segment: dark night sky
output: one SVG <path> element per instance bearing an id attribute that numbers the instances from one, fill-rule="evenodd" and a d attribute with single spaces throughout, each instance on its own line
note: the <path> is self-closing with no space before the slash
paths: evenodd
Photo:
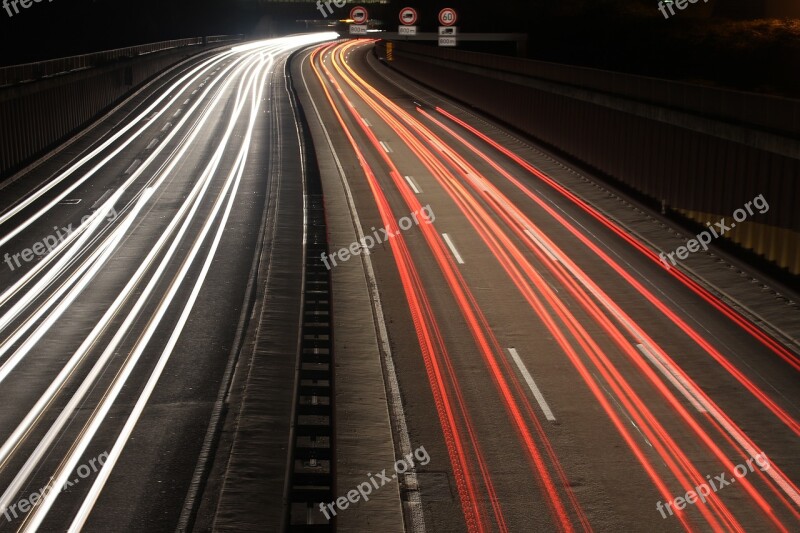
<path id="1" fill-rule="evenodd" d="M 277 5 L 273 2 L 253 0 L 51 0 L 44 0 L 9 17 L 5 10 L 0 10 L 0 26 L 3 63 L 9 63 L 14 58 L 62 54 L 172 38 L 231 32 L 250 33 L 257 27 L 258 20 L 265 15 L 288 19 L 313 18 L 319 15 L 314 3 Z M 398 0 L 387 6 L 378 6 L 372 11 L 380 16 L 381 10 L 393 24 L 399 7 L 409 5 L 419 8 L 424 22 L 435 26 L 435 15 L 442 6 L 459 9 L 463 31 L 527 31 L 582 15 L 588 19 L 601 15 L 612 15 L 635 10 L 658 17 L 654 0 L 521 0 L 501 2 L 488 2 L 484 0 L 424 1 L 407 1 Z M 750 6 L 737 8 L 744 14 L 756 15 L 763 11 L 764 2 L 793 0 L 741 0 L 720 5 Z M 690 6 L 699 12 L 700 7 Z"/>
<path id="2" fill-rule="evenodd" d="M 313 18 L 319 15 L 314 3 L 277 6 L 273 3 L 254 0 L 52 0 L 42 0 L 10 18 L 5 10 L 0 10 L 0 29 L 3 63 L 75 53 L 164 39 L 222 33 L 252 33 L 263 16 L 291 19 Z M 560 24 L 568 25 L 573 17 L 583 15 L 587 20 L 637 9 L 657 17 L 654 0 L 521 0 L 501 2 L 488 2 L 484 0 L 426 1 L 400 1 L 373 10 L 379 17 L 382 11 L 394 25 L 398 8 L 409 4 L 420 9 L 424 22 L 433 28 L 436 14 L 441 7 L 454 7 L 460 11 L 460 25 L 464 31 L 527 31 Z M 750 4 L 754 15 L 766 1 L 793 1 L 789 0 L 750 0 L 734 2 L 738 5 Z"/>
<path id="3" fill-rule="evenodd" d="M 741 88 L 782 92 L 787 71 L 797 72 L 800 65 L 800 0 L 712 0 L 689 5 L 686 10 L 666 21 L 657 9 L 657 0 L 517 0 L 500 2 L 483 0 L 394 0 L 388 5 L 369 5 L 371 17 L 384 19 L 390 29 L 396 27 L 399 7 L 412 6 L 420 10 L 422 30 L 435 31 L 437 12 L 444 6 L 458 9 L 460 32 L 521 32 L 529 34 L 528 54 L 532 58 L 633 72 L 654 76 L 712 82 L 725 85 L 750 84 Z M 314 2 L 278 4 L 262 0 L 43 0 L 11 17 L 0 9 L 0 64 L 12 64 L 175 38 L 219 34 L 242 33 L 252 37 L 262 36 L 263 28 L 278 27 L 290 32 L 299 29 L 294 20 L 321 18 Z M 752 22 L 747 19 L 790 14 L 798 17 L 793 21 Z M 340 17 L 349 12 L 350 5 L 337 10 Z"/>

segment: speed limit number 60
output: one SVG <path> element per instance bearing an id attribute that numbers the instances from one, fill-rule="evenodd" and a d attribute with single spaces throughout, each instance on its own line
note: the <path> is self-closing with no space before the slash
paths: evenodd
<path id="1" fill-rule="evenodd" d="M 441 25 L 446 26 L 450 26 L 456 23 L 457 17 L 455 10 L 449 8 L 445 8 L 440 11 L 439 16 L 439 21 Z"/>

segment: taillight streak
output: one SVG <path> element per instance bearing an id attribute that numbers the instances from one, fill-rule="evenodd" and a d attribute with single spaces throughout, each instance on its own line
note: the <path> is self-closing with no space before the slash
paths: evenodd
<path id="1" fill-rule="evenodd" d="M 389 241 L 401 280 L 417 335 L 431 389 L 448 451 L 468 531 L 486 531 L 472 476 L 458 429 L 455 417 L 438 357 L 447 357 L 435 319 L 430 312 L 430 306 L 402 235 Z M 322 54 L 333 48 L 333 44 L 314 49 L 310 62 L 329 103 L 352 147 L 366 176 L 380 213 L 384 226 L 393 230 L 395 225 L 393 212 L 382 193 L 372 170 L 349 130 L 330 93 L 315 62 L 322 49 Z M 352 106 L 336 83 L 327 67 L 319 61 L 328 78 L 348 105 Z"/>
<path id="2" fill-rule="evenodd" d="M 607 307 L 612 314 L 637 338 L 657 349 L 690 384 L 693 390 L 700 393 L 703 403 L 710 405 L 708 418 L 711 422 L 724 417 L 726 430 L 741 437 L 740 444 L 751 455 L 755 454 L 755 447 L 717 406 L 711 402 L 653 340 L 648 336 L 581 270 L 553 243 L 538 229 L 538 239 L 546 244 L 548 249 L 556 251 L 560 261 L 574 277 L 560 271 L 558 262 L 548 261 L 543 252 L 526 238 L 525 230 L 537 227 L 509 201 L 498 189 L 466 162 L 462 160 L 457 167 L 463 170 L 465 165 L 470 170 L 464 173 L 465 179 L 479 194 L 483 193 L 496 212 L 518 236 L 560 280 L 583 306 L 603 327 L 618 345 L 643 372 L 720 461 L 732 472 L 734 465 L 699 426 L 652 369 L 638 355 L 630 344 L 618 332 L 593 301 L 581 291 L 574 278 L 587 286 L 592 294 Z M 489 158 L 451 130 L 418 108 L 419 112 L 431 120 L 478 155 L 498 172 L 508 178 L 514 179 Z M 776 466 L 774 480 L 796 501 L 797 489 Z M 746 490 L 767 515 L 775 519 L 770 507 L 747 481 L 742 480 Z M 458 155 L 448 149 L 440 138 L 433 136 L 431 144 L 451 152 L 446 154 L 448 159 L 458 158 Z M 797 512 L 784 497 L 780 499 L 797 517 Z M 714 424 L 723 436 L 727 437 L 720 424 Z M 517 261 L 524 265 L 524 258 L 518 257 Z M 766 481 L 763 472 L 758 473 Z M 434 135 L 425 131 L 424 135 Z M 780 496 L 770 484 L 774 492 Z"/>
<path id="3" fill-rule="evenodd" d="M 441 108 L 437 107 L 436 111 L 473 134 L 502 153 L 545 183 L 591 216 L 641 253 L 663 268 L 663 264 L 656 253 L 648 248 L 593 207 L 563 186 L 523 159 L 475 128 Z M 721 300 L 677 268 L 665 269 L 668 273 L 675 277 L 696 294 L 746 331 L 796 370 L 800 372 L 800 358 L 738 313 Z M 530 195 L 530 191 L 520 183 L 514 183 L 524 192 Z"/>
<path id="4" fill-rule="evenodd" d="M 433 229 L 423 227 L 423 232 L 442 269 L 447 278 L 454 296 L 461 302 L 460 307 L 498 387 L 509 412 L 530 455 L 543 487 L 543 492 L 551 498 L 551 509 L 557 522 L 570 531 L 572 526 L 560 498 L 555 490 L 553 482 L 540 454 L 527 428 L 523 417 L 506 380 L 499 368 L 492 347 L 499 353 L 503 353 L 468 287 L 447 253 L 439 236 Z M 334 64 L 340 74 L 356 93 L 388 123 L 407 143 L 412 151 L 423 161 L 436 159 L 424 149 L 403 126 L 384 111 L 375 103 L 357 86 L 349 80 L 338 64 Z M 406 185 L 392 161 L 383 150 L 377 150 L 379 144 L 372 131 L 364 127 L 361 120 L 357 122 L 391 170 L 390 175 L 409 206 L 414 209 L 418 201 Z M 515 374 L 511 371 L 506 358 L 502 357 L 502 361 L 516 390 L 520 393 L 527 411 L 533 415 L 532 408 L 524 395 Z M 563 474 L 557 459 L 535 414 L 532 418 L 536 424 L 546 448 L 551 452 L 551 460 L 556 468 Z M 588 521 L 563 476 L 566 491 L 573 503 L 585 529 L 590 529 Z M 368 87 L 364 82 L 345 65 L 351 76 Z"/>

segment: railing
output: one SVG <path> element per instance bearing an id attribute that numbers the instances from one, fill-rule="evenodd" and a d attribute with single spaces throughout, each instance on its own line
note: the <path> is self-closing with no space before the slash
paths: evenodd
<path id="1" fill-rule="evenodd" d="M 215 43 L 235 41 L 242 40 L 244 37 L 244 35 L 241 34 L 237 35 L 224 35 L 206 36 L 206 43 Z"/>
<path id="2" fill-rule="evenodd" d="M 172 40 L 133 46 L 74 56 L 4 67 L 0 68 L 0 86 L 4 86 L 48 77 L 105 64 L 122 59 L 136 57 L 156 52 L 184 47 L 213 43 L 241 40 L 244 35 L 215 35 L 217 36 L 200 37 Z"/>

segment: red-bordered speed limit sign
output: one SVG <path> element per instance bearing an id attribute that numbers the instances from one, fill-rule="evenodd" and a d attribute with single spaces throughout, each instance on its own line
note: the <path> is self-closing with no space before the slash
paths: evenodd
<path id="1" fill-rule="evenodd" d="M 457 15 L 454 9 L 450 8 L 445 8 L 440 11 L 439 16 L 439 21 L 441 25 L 446 26 L 451 26 L 455 24 L 457 20 Z"/>
<path id="2" fill-rule="evenodd" d="M 407 7 L 400 10 L 399 16 L 400 22 L 404 25 L 412 25 L 416 23 L 418 19 L 418 14 L 415 8 Z"/>
<path id="3" fill-rule="evenodd" d="M 362 24 L 368 20 L 368 14 L 367 9 L 361 6 L 356 6 L 351 9 L 350 14 L 350 18 L 357 24 Z"/>

